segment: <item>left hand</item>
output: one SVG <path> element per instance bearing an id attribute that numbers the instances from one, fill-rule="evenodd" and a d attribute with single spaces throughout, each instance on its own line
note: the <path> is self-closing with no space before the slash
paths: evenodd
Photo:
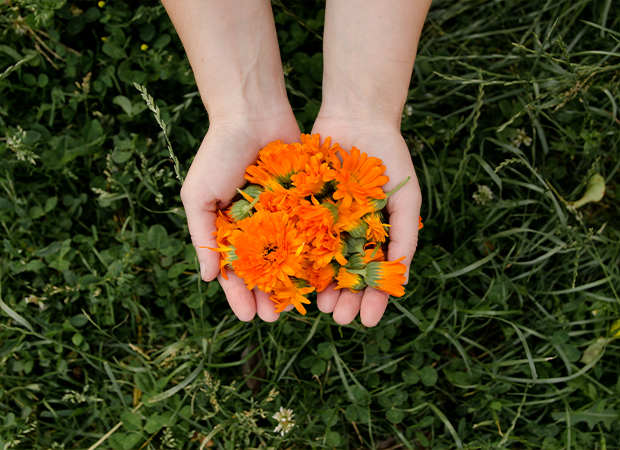
<path id="1" fill-rule="evenodd" d="M 403 264 L 408 268 L 405 274 L 408 281 L 409 267 L 418 242 L 418 224 L 422 198 L 420 189 L 409 151 L 397 125 L 392 121 L 372 120 L 346 115 L 321 111 L 312 129 L 312 134 L 320 133 L 322 142 L 329 135 L 332 139 L 332 143 L 338 143 L 343 149 L 350 150 L 352 146 L 357 147 L 360 151 L 381 159 L 386 168 L 385 174 L 391 179 L 382 189 L 387 193 L 408 177 L 412 177 L 402 188 L 388 199 L 387 206 L 390 226 L 387 259 L 392 261 L 404 256 Z M 347 289 L 335 290 L 335 282 L 317 295 L 317 306 L 324 313 L 333 313 L 334 320 L 341 325 L 351 323 L 360 312 L 362 325 L 369 327 L 376 326 L 383 315 L 387 306 L 389 294 L 369 287 L 356 294 Z"/>

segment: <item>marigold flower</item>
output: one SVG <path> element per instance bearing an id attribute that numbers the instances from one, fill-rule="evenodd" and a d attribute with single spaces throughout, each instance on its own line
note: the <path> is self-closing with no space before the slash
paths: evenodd
<path id="1" fill-rule="evenodd" d="M 254 215 L 236 223 L 240 229 L 232 232 L 229 242 L 234 245 L 237 259 L 231 263 L 237 275 L 245 280 L 248 289 L 252 289 L 256 286 L 264 292 L 271 292 L 279 280 L 286 286 L 291 286 L 290 278 L 302 271 L 302 262 L 304 258 L 304 241 L 285 212 L 278 212 L 258 211 Z"/>
<path id="2" fill-rule="evenodd" d="M 302 148 L 311 155 L 321 154 L 324 160 L 329 160 L 335 153 L 340 147 L 337 143 L 330 146 L 331 141 L 331 137 L 326 137 L 322 146 L 318 144 L 320 144 L 320 134 L 317 133 L 312 135 L 306 134 L 301 134 L 301 138 Z"/>
<path id="3" fill-rule="evenodd" d="M 363 269 L 371 262 L 376 261 L 385 261 L 385 255 L 378 244 L 375 249 L 371 251 L 370 250 L 366 250 L 364 255 L 356 253 L 349 257 L 346 267 L 352 269 L 358 270 Z"/>
<path id="4" fill-rule="evenodd" d="M 336 277 L 341 266 L 336 262 L 330 262 L 325 266 L 318 269 L 314 269 L 313 267 L 309 267 L 306 269 L 308 276 L 308 280 L 311 286 L 315 286 L 317 292 L 321 292 L 327 288 Z"/>
<path id="5" fill-rule="evenodd" d="M 386 169 L 381 160 L 374 157 L 368 157 L 366 153 L 360 153 L 359 149 L 353 147 L 350 153 L 342 149 L 337 150 L 342 158 L 342 163 L 335 155 L 331 159 L 334 168 L 328 172 L 327 178 L 336 180 L 337 184 L 337 189 L 332 196 L 336 200 L 342 199 L 344 209 L 350 207 L 353 199 L 362 204 L 366 204 L 368 198 L 383 199 L 386 195 L 380 187 L 388 182 L 389 178 L 383 174 Z"/>
<path id="6" fill-rule="evenodd" d="M 356 293 L 368 286 L 365 282 L 363 277 L 359 274 L 348 271 L 347 269 L 343 267 L 339 271 L 336 279 L 338 283 L 335 289 L 340 289 L 347 288 Z"/>
<path id="7" fill-rule="evenodd" d="M 299 206 L 294 209 L 294 214 L 298 216 L 298 220 L 297 227 L 306 233 L 307 242 L 312 242 L 316 240 L 322 241 L 327 234 L 334 235 L 333 228 L 335 219 L 338 215 L 337 209 L 335 205 L 328 203 L 321 204 L 312 196 L 312 202 L 303 200 Z"/>
<path id="8" fill-rule="evenodd" d="M 301 279 L 292 279 L 289 287 L 282 283 L 277 283 L 273 290 L 273 294 L 269 297 L 275 304 L 276 307 L 274 312 L 278 313 L 283 311 L 288 305 L 293 305 L 298 312 L 303 315 L 306 315 L 306 310 L 303 304 L 308 304 L 312 303 L 306 298 L 306 295 L 314 291 L 315 287 L 308 286 L 308 283 Z"/>
<path id="9" fill-rule="evenodd" d="M 278 140 L 269 144 L 259 152 L 256 165 L 249 166 L 246 170 L 245 178 L 252 183 L 258 184 L 266 188 L 273 188 L 277 185 L 281 186 L 287 189 L 291 187 L 291 177 L 302 170 L 306 165 L 310 159 L 309 155 L 301 151 L 301 144 L 297 143 L 289 144 L 285 144 Z"/>
<path id="10" fill-rule="evenodd" d="M 371 262 L 367 265 L 365 269 L 359 270 L 349 270 L 353 273 L 362 275 L 367 285 L 379 290 L 386 292 L 396 297 L 400 297 L 404 295 L 404 287 L 406 266 L 400 262 L 405 258 L 402 257 L 395 261 Z"/>
<path id="11" fill-rule="evenodd" d="M 293 190 L 287 189 L 277 184 L 272 188 L 266 189 L 260 196 L 259 203 L 256 204 L 256 210 L 265 210 L 273 212 L 284 211 L 292 217 L 294 216 L 294 209 L 298 206 L 300 201 L 298 195 Z"/>
<path id="12" fill-rule="evenodd" d="M 365 236 L 368 241 L 383 243 L 386 239 L 388 235 L 385 228 L 390 226 L 382 222 L 382 218 L 381 213 L 371 213 L 371 214 L 364 216 L 364 220 L 367 225 L 367 228 Z"/>
<path id="13" fill-rule="evenodd" d="M 300 197 L 306 197 L 312 195 L 325 195 L 329 185 L 326 176 L 330 169 L 328 163 L 323 161 L 319 158 L 322 154 L 311 156 L 308 163 L 301 171 L 291 176 L 291 180 L 296 189 L 297 193 Z"/>
<path id="14" fill-rule="evenodd" d="M 335 259 L 335 260 L 342 265 L 346 265 L 347 261 L 344 255 L 347 253 L 347 247 L 345 241 L 341 239 L 339 235 L 328 235 L 330 234 L 324 236 L 322 240 L 315 239 L 313 247 L 309 249 L 308 256 L 309 261 L 313 263 L 312 266 L 315 270 L 325 266 Z"/>

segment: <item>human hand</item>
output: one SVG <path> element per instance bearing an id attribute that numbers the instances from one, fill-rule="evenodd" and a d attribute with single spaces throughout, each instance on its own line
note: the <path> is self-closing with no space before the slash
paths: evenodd
<path id="1" fill-rule="evenodd" d="M 273 302 L 269 298 L 269 294 L 260 291 L 256 288 L 248 290 L 242 279 L 238 278 L 231 269 L 225 268 L 228 280 L 221 276 L 219 265 L 220 254 L 205 247 L 217 248 L 216 238 L 211 234 L 216 230 L 215 221 L 217 210 L 225 208 L 245 183 L 244 175 L 247 167 L 255 162 L 259 150 L 271 142 L 278 139 L 288 142 L 300 142 L 300 129 L 289 106 L 285 105 L 279 112 L 272 112 L 263 119 L 256 118 L 257 114 L 225 116 L 211 122 L 209 130 L 200 147 L 191 166 L 181 191 L 181 196 L 185 209 L 192 241 L 195 246 L 200 266 L 201 278 L 205 281 L 211 281 L 217 277 L 223 289 L 233 312 L 242 321 L 251 321 L 257 313 L 263 321 L 272 322 L 278 319 L 279 314 L 274 312 Z"/>
<path id="2" fill-rule="evenodd" d="M 367 154 L 381 159 L 386 168 L 385 175 L 389 176 L 389 181 L 383 188 L 385 192 L 390 191 L 407 178 L 412 177 L 402 188 L 389 197 L 387 204 L 390 225 L 389 232 L 390 241 L 388 248 L 387 259 L 392 261 L 404 256 L 403 264 L 408 268 L 405 274 L 408 281 L 408 270 L 417 245 L 418 235 L 418 220 L 422 200 L 421 193 L 409 151 L 398 127 L 393 120 L 366 119 L 322 110 L 313 127 L 312 133 L 320 133 L 323 138 L 329 136 L 344 149 L 350 149 L 353 145 Z M 340 324 L 348 324 L 360 313 L 362 324 L 368 327 L 375 326 L 384 314 L 390 294 L 368 287 L 356 294 L 347 289 L 335 290 L 336 282 L 332 284 L 317 295 L 317 306 L 323 313 L 333 313 L 334 320 Z"/>

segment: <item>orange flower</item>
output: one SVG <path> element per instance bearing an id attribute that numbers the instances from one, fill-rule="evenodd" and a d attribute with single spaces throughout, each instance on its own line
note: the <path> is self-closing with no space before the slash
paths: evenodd
<path id="1" fill-rule="evenodd" d="M 283 211 L 293 218 L 294 214 L 294 210 L 299 204 L 299 198 L 295 192 L 276 184 L 273 188 L 267 189 L 260 195 L 259 202 L 254 206 L 258 210 L 264 210 L 272 212 Z"/>
<path id="2" fill-rule="evenodd" d="M 312 204 L 304 199 L 299 206 L 295 208 L 294 213 L 298 217 L 297 228 L 306 232 L 306 242 L 312 242 L 316 240 L 322 241 L 326 234 L 333 235 L 333 226 L 338 213 L 335 205 L 328 203 L 320 203 L 312 196 Z"/>
<path id="3" fill-rule="evenodd" d="M 337 275 L 340 268 L 340 264 L 332 262 L 319 269 L 315 269 L 312 267 L 308 267 L 307 271 L 308 275 L 308 280 L 311 285 L 316 287 L 317 292 L 322 292 L 334 279 Z"/>
<path id="4" fill-rule="evenodd" d="M 246 170 L 245 178 L 252 183 L 258 184 L 266 188 L 273 188 L 277 185 L 287 188 L 291 188 L 291 176 L 302 170 L 306 165 L 309 160 L 309 156 L 305 153 L 301 151 L 301 144 L 297 143 L 289 144 L 284 144 L 279 139 L 269 144 L 259 152 L 256 165 L 249 166 Z"/>
<path id="5" fill-rule="evenodd" d="M 291 286 L 290 278 L 301 272 L 305 252 L 303 239 L 290 221 L 290 217 L 284 212 L 278 212 L 258 211 L 252 216 L 238 222 L 239 230 L 234 231 L 228 240 L 234 245 L 237 258 L 232 264 L 236 274 L 243 278 L 249 290 L 256 286 L 264 292 L 271 292 L 278 281 L 287 287 Z"/>
<path id="6" fill-rule="evenodd" d="M 325 160 L 329 159 L 340 147 L 336 142 L 333 146 L 330 146 L 331 141 L 331 137 L 326 137 L 324 142 L 322 146 L 320 146 L 320 135 L 319 133 L 311 135 L 305 134 L 301 134 L 301 139 L 302 147 L 308 154 L 312 155 L 316 155 L 321 154 L 323 159 Z"/>
<path id="7" fill-rule="evenodd" d="M 365 269 L 359 270 L 349 270 L 353 273 L 362 275 L 368 285 L 374 288 L 388 293 L 396 297 L 400 297 L 404 295 L 404 283 L 406 279 L 404 275 L 407 266 L 399 262 L 405 258 L 403 257 L 395 261 L 371 262 L 367 265 Z"/>
<path id="8" fill-rule="evenodd" d="M 218 211 L 215 223 L 216 231 L 212 233 L 215 237 L 219 248 L 214 248 L 203 246 L 198 246 L 198 248 L 208 248 L 211 250 L 221 253 L 220 266 L 221 273 L 224 279 L 228 279 L 226 274 L 225 267 L 228 266 L 232 267 L 232 262 L 236 257 L 235 251 L 234 247 L 230 245 L 229 238 L 238 227 L 235 223 L 232 223 L 222 210 Z"/>
<path id="9" fill-rule="evenodd" d="M 422 217 L 420 215 L 419 218 L 419 224 L 418 229 L 422 229 L 423 227 Z"/>
<path id="10" fill-rule="evenodd" d="M 372 250 L 366 250 L 364 255 L 357 253 L 350 256 L 348 261 L 347 268 L 359 270 L 360 269 L 364 269 L 370 262 L 379 261 L 385 261 L 385 256 L 382 250 L 378 244 L 377 247 L 371 251 Z"/>
<path id="11" fill-rule="evenodd" d="M 346 252 L 346 245 L 344 241 L 340 239 L 339 235 L 326 234 L 321 240 L 315 239 L 311 248 L 308 253 L 308 259 L 313 263 L 312 267 L 315 269 L 319 269 L 326 266 L 328 264 L 334 259 L 344 266 L 347 262 L 344 256 Z"/>
<path id="12" fill-rule="evenodd" d="M 356 293 L 363 289 L 367 286 L 362 276 L 356 273 L 349 271 L 344 267 L 339 270 L 336 279 L 338 283 L 335 289 L 340 289 L 347 288 Z"/>
<path id="13" fill-rule="evenodd" d="M 365 222 L 368 224 L 368 228 L 366 232 L 366 239 L 369 241 L 383 243 L 388 235 L 385 228 L 390 226 L 383 223 L 381 213 L 372 213 L 364 217 Z"/>
<path id="14" fill-rule="evenodd" d="M 320 161 L 321 154 L 311 156 L 308 163 L 301 171 L 291 176 L 291 180 L 296 189 L 296 193 L 301 197 L 306 197 L 312 195 L 319 195 L 325 193 L 329 186 L 328 182 L 325 178 L 330 169 L 328 163 Z"/>
<path id="15" fill-rule="evenodd" d="M 362 217 L 372 211 L 369 207 L 358 204 L 360 203 L 355 202 L 347 208 L 340 207 L 338 219 L 335 225 L 335 229 L 339 231 L 346 231 L 356 236 L 354 237 L 361 237 L 365 236 L 366 230 L 366 224 L 363 222 Z"/>
<path id="16" fill-rule="evenodd" d="M 337 183 L 337 189 L 333 196 L 334 200 L 342 199 L 342 204 L 343 208 L 349 208 L 354 199 L 361 204 L 366 204 L 368 198 L 380 199 L 385 198 L 385 194 L 381 188 L 381 186 L 388 182 L 389 178 L 383 174 L 386 169 L 381 160 L 374 157 L 368 157 L 366 153 L 360 153 L 359 149 L 353 147 L 350 154 L 342 149 L 338 151 L 342 157 L 342 162 L 334 155 L 331 159 L 334 169 L 330 170 L 327 175 L 327 179 L 334 179 Z"/>
<path id="17" fill-rule="evenodd" d="M 298 312 L 305 316 L 306 310 L 303 304 L 308 304 L 312 303 L 305 296 L 315 290 L 315 288 L 310 286 L 303 280 L 297 279 L 293 279 L 288 287 L 280 282 L 274 287 L 273 294 L 269 297 L 275 304 L 276 308 L 274 312 L 278 313 L 283 311 L 288 306 L 292 304 Z"/>

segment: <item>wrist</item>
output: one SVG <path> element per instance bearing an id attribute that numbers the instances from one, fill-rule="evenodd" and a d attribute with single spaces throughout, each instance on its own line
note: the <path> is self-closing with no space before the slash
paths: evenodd
<path id="1" fill-rule="evenodd" d="M 402 113 L 406 99 L 407 92 L 400 94 L 385 91 L 385 89 L 375 87 L 370 83 L 355 86 L 329 85 L 324 87 L 323 100 L 319 114 L 322 118 L 331 119 L 346 120 L 350 125 L 359 124 L 370 124 L 384 128 L 393 128 L 400 129 Z"/>

